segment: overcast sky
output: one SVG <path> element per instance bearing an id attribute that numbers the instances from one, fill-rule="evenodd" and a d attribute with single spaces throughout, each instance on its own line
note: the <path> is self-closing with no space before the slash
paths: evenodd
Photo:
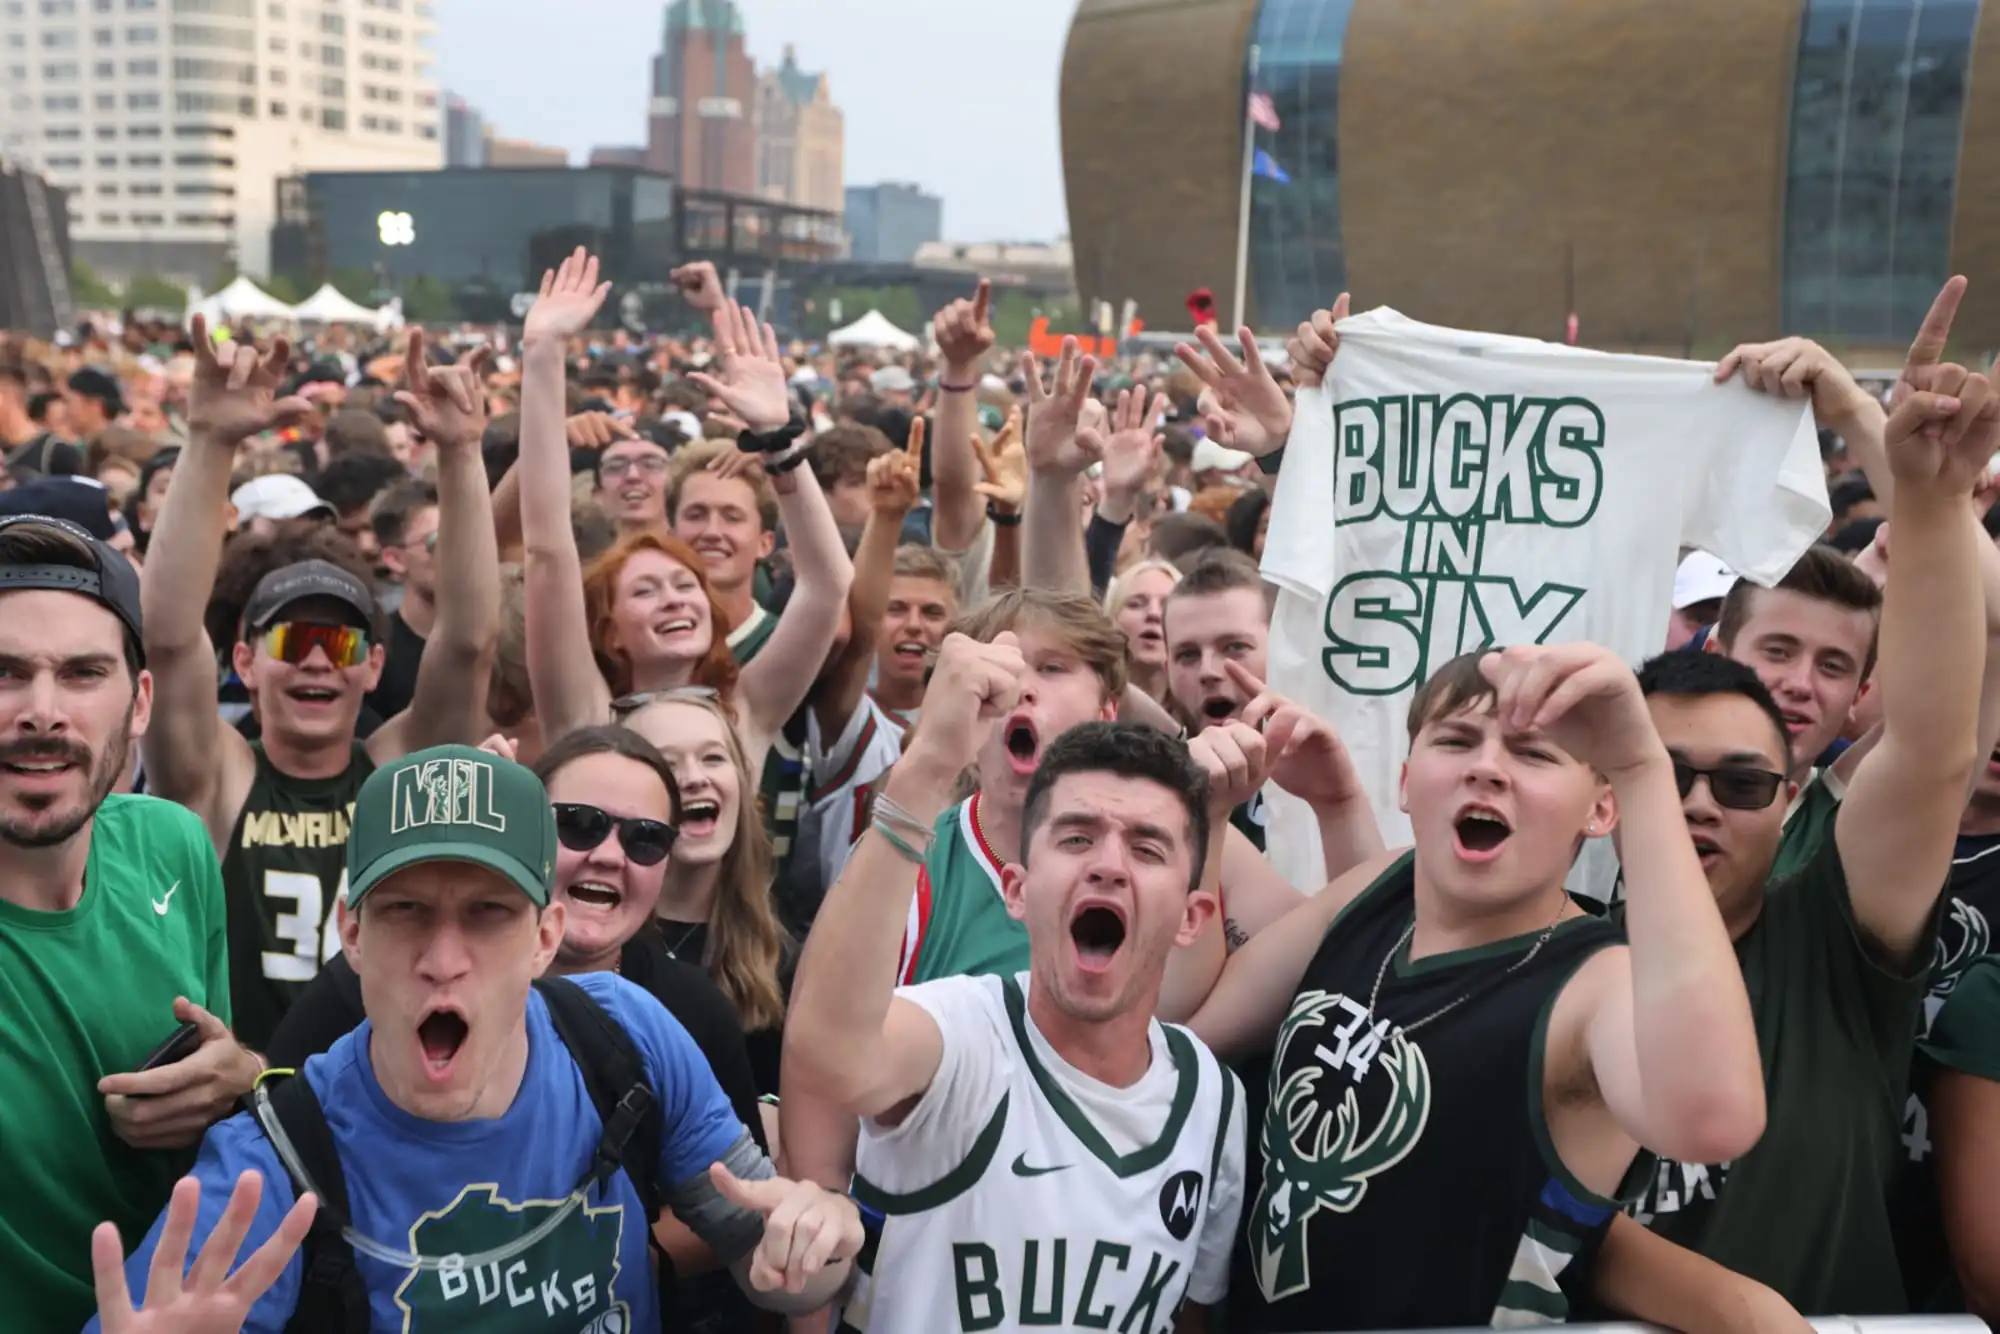
<path id="1" fill-rule="evenodd" d="M 737 0 L 746 20 L 749 51 L 760 67 L 777 63 L 789 41 L 805 69 L 828 71 L 834 100 L 845 112 L 847 183 L 912 180 L 944 199 L 944 234 L 950 240 L 1048 240 L 1066 232 L 1057 111 L 1057 76 L 1074 0 L 771 0 Z M 564 6 L 544 0 L 435 0 L 438 83 L 472 102 L 503 136 L 563 146 L 580 165 L 593 146 L 643 142 L 651 58 L 660 50 L 665 0 L 583 0 Z"/>

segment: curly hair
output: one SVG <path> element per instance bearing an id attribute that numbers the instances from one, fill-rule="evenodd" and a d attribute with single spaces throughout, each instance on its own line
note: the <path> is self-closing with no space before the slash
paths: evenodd
<path id="1" fill-rule="evenodd" d="M 613 616 L 617 601 L 619 581 L 625 566 L 637 552 L 653 550 L 683 565 L 694 575 L 711 610 L 712 640 L 709 650 L 695 669 L 691 683 L 713 688 L 726 700 L 732 698 L 739 671 L 726 639 L 733 627 L 730 618 L 715 597 L 699 554 L 664 528 L 653 527 L 627 534 L 584 568 L 585 613 L 590 630 L 592 652 L 614 698 L 630 693 L 634 687 L 632 664 L 626 652 L 612 645 Z"/>
<path id="2" fill-rule="evenodd" d="M 371 590 L 376 586 L 373 568 L 350 538 L 331 525 L 315 519 L 300 519 L 283 522 L 276 531 L 262 536 L 246 531 L 234 535 L 225 547 L 203 619 L 212 643 L 219 646 L 245 641 L 243 618 L 251 594 L 264 577 L 277 569 L 308 560 L 323 560 L 342 568 Z M 377 643 L 387 643 L 387 619 L 379 605 L 368 632 Z"/>

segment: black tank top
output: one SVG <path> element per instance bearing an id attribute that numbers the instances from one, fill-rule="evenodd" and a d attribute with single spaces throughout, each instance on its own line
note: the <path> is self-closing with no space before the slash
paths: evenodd
<path id="1" fill-rule="evenodd" d="M 1620 938 L 1616 927 L 1591 917 L 1564 922 L 1535 950 L 1543 932 L 1409 963 L 1406 932 L 1413 920 L 1414 860 L 1406 854 L 1337 918 L 1307 969 L 1277 1040 L 1261 1128 L 1262 1179 L 1244 1219 L 1252 1277 L 1239 1309 L 1245 1328 L 1271 1331 L 1376 1329 L 1556 1323 L 1568 1312 L 1561 1281 L 1573 1258 L 1593 1252 L 1615 1209 L 1566 1173 L 1549 1142 L 1542 1110 L 1542 1053 L 1548 1013 L 1563 984 L 1587 957 Z M 1368 1008 L 1379 975 L 1375 1013 Z"/>
<path id="2" fill-rule="evenodd" d="M 333 907 L 345 890 L 349 820 L 360 788 L 375 766 L 361 743 L 355 742 L 346 771 L 329 779 L 298 779 L 277 771 L 260 742 L 251 744 L 257 769 L 222 860 L 227 905 L 232 1004 L 237 1038 L 252 1049 L 262 1051 L 288 1008 L 339 947 Z"/>

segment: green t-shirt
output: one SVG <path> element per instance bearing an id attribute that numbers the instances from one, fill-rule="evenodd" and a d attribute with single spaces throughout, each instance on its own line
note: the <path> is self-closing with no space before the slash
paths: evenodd
<path id="1" fill-rule="evenodd" d="M 1800 793 L 1795 806 L 1788 814 L 1771 874 L 1772 882 L 1795 876 L 1830 837 L 1843 795 L 1835 790 L 1838 784 L 1824 771 L 1818 771 Z"/>
<path id="2" fill-rule="evenodd" d="M 116 1223 L 128 1247 L 137 1243 L 164 1207 L 175 1181 L 193 1162 L 193 1153 L 135 1151 L 113 1136 L 96 1083 L 105 1075 L 132 1070 L 177 1027 L 172 1004 L 183 995 L 227 1022 L 231 1019 L 223 887 L 213 845 L 198 818 L 179 805 L 148 797 L 110 796 L 95 815 L 81 901 L 69 912 L 36 912 L 0 901 L 0 1146 L 4 1146 L 6 1182 L 0 1189 L 0 1285 L 7 1329 L 62 1331 L 80 1329 L 96 1309 L 90 1255 L 90 1232 L 105 1219 Z"/>
<path id="3" fill-rule="evenodd" d="M 1828 836 L 1797 876 L 1769 885 L 1761 917 L 1735 945 L 1753 1011 L 1766 1084 L 1767 1129 L 1751 1151 L 1731 1164 L 1703 1165 L 1642 1160 L 1636 1216 L 1659 1234 L 1773 1288 L 1806 1316 L 1904 1314 L 1908 1308 L 1896 1257 L 1888 1196 L 1897 1161 L 1905 1092 L 1931 957 L 1928 937 L 1904 969 L 1892 971 L 1879 964 L 1856 924 L 1836 841 Z"/>

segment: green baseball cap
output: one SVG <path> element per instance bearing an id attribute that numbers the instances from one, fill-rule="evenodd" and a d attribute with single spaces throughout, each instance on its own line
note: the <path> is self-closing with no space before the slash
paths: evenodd
<path id="1" fill-rule="evenodd" d="M 460 745 L 446 745 L 412 753 L 370 774 L 358 795 L 349 833 L 347 906 L 352 910 L 379 882 L 407 867 L 427 862 L 460 861 L 490 868 L 518 887 L 539 908 L 550 901 L 557 842 L 554 814 L 543 784 L 529 769 L 486 751 Z"/>

